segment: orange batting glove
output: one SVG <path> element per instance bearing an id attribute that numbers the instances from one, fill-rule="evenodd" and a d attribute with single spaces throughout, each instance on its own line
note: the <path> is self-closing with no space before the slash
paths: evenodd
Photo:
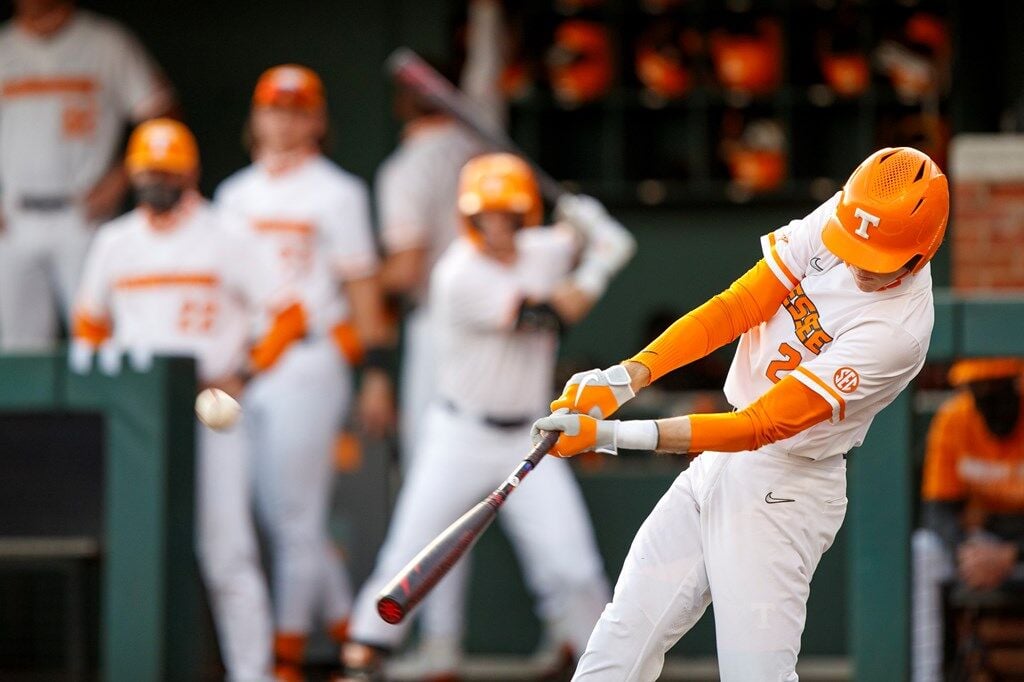
<path id="1" fill-rule="evenodd" d="M 543 438 L 542 431 L 560 431 L 562 434 L 548 453 L 560 457 L 571 457 L 582 453 L 595 451 L 606 454 L 617 455 L 616 442 L 616 427 L 619 422 L 598 420 L 586 415 L 572 414 L 564 410 L 536 421 L 532 430 L 532 438 L 535 445 Z"/>
<path id="2" fill-rule="evenodd" d="M 604 370 L 595 369 L 575 374 L 568 381 L 561 396 L 550 404 L 553 413 L 562 410 L 588 415 L 596 419 L 604 419 L 610 416 L 623 404 L 635 396 L 627 369 L 622 365 L 616 365 Z"/>

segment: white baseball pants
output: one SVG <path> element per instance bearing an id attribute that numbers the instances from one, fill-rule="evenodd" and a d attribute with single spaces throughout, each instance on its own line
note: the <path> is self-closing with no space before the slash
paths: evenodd
<path id="1" fill-rule="evenodd" d="M 271 614 L 265 578 L 260 566 L 258 547 L 251 511 L 251 490 L 247 443 L 243 427 L 239 425 L 227 431 L 217 432 L 197 423 L 197 551 L 201 570 L 208 593 L 228 679 L 237 682 L 272 680 L 270 665 L 272 648 Z"/>
<path id="2" fill-rule="evenodd" d="M 942 598 L 942 584 L 954 578 L 956 574 L 953 556 L 937 533 L 927 529 L 917 529 L 912 538 L 913 591 L 912 596 L 912 682 L 941 682 L 943 675 L 944 636 L 944 614 Z"/>
<path id="3" fill-rule="evenodd" d="M 46 350 L 52 347 L 57 337 L 59 316 L 63 314 L 69 318 L 84 261 L 94 230 L 82 217 L 77 207 L 61 211 L 18 213 L 5 216 L 7 226 L 0 233 L 0 351 L 23 351 Z"/>
<path id="4" fill-rule="evenodd" d="M 328 625 L 346 619 L 351 608 L 352 595 L 348 574 L 329 537 L 326 527 L 333 484 L 332 452 L 334 440 L 351 401 L 350 371 L 329 338 L 294 344 L 271 369 L 252 380 L 244 399 L 247 429 L 253 454 L 255 498 L 258 517 L 271 545 L 273 590 L 277 631 L 289 634 L 306 634 L 312 629 L 314 617 L 320 609 Z"/>
<path id="5" fill-rule="evenodd" d="M 434 347 L 428 309 L 422 304 L 406 318 L 401 379 L 399 426 L 401 463 L 403 471 L 408 472 L 421 445 L 426 413 L 434 398 L 434 389 L 436 385 Z M 425 640 L 442 640 L 450 642 L 461 642 L 465 626 L 465 605 L 469 587 L 471 561 L 467 559 L 459 562 L 435 588 L 418 611 L 421 638 Z"/>
<path id="6" fill-rule="evenodd" d="M 378 591 L 440 532 L 500 484 L 530 451 L 530 427 L 503 429 L 488 426 L 472 417 L 454 414 L 439 406 L 432 407 L 426 418 L 423 449 L 419 452 L 401 490 L 386 541 L 380 551 L 374 572 L 357 596 L 351 631 L 353 640 L 394 649 L 402 640 L 409 622 L 396 626 L 385 623 L 377 614 L 375 601 Z M 567 462 L 549 457 L 522 483 L 498 514 L 524 569 L 527 585 L 537 599 L 540 619 L 557 624 L 561 638 L 581 651 L 608 597 L 608 587 L 583 499 Z"/>
<path id="7" fill-rule="evenodd" d="M 811 579 L 822 554 L 829 548 L 844 518 L 846 507 L 845 460 L 836 456 L 820 462 L 765 451 L 701 454 L 675 481 L 637 532 L 619 578 L 612 603 L 603 611 L 573 679 L 589 681 L 625 682 L 657 680 L 663 667 L 665 654 L 701 617 L 709 603 L 714 602 L 720 679 L 724 682 L 790 682 L 799 679 L 795 671 Z"/>

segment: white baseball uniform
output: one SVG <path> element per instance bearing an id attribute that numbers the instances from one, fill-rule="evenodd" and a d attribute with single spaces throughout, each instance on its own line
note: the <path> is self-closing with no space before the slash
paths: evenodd
<path id="1" fill-rule="evenodd" d="M 255 241 L 236 230 L 227 229 L 205 201 L 192 194 L 186 214 L 172 228 L 155 230 L 138 208 L 100 228 L 88 254 L 75 310 L 91 319 L 110 321 L 113 345 L 125 351 L 195 356 L 200 380 L 212 380 L 241 370 L 247 352 L 254 315 L 290 300 L 275 264 Z M 209 593 L 225 665 L 232 681 L 266 680 L 270 675 L 271 627 L 270 607 L 250 511 L 249 448 L 242 425 L 217 433 L 197 422 L 197 546 L 201 569 Z"/>
<path id="2" fill-rule="evenodd" d="M 7 228 L 0 232 L 0 349 L 43 349 L 53 342 L 57 332 L 57 302 L 69 308 L 94 226 L 85 219 L 82 199 L 116 161 L 126 124 L 164 110 L 170 103 L 171 95 L 150 58 L 132 35 L 111 20 L 78 8 L 58 34 L 45 38 L 33 35 L 13 21 L 0 28 L 0 210 Z"/>
<path id="3" fill-rule="evenodd" d="M 727 682 L 798 679 L 795 670 L 812 574 L 842 523 L 846 507 L 845 453 L 861 443 L 874 417 L 908 385 L 924 363 L 934 319 L 930 266 L 881 292 L 860 292 L 848 268 L 824 247 L 820 234 L 838 199 L 838 194 L 808 215 L 762 238 L 765 261 L 791 294 L 771 319 L 743 334 L 724 388 L 730 404 L 742 410 L 789 372 L 832 405 L 832 419 L 753 452 L 700 454 L 665 494 L 636 535 L 617 584 L 614 599 L 601 617 L 574 679 L 615 681 L 654 680 L 660 675 L 665 653 L 700 617 L 709 603 L 714 600 L 720 678 Z"/>
<path id="4" fill-rule="evenodd" d="M 387 538 L 372 575 L 358 595 L 350 633 L 356 641 L 392 648 L 399 644 L 406 627 L 388 625 L 376 614 L 375 595 L 420 549 L 503 480 L 528 451 L 532 416 L 546 412 L 557 349 L 557 334 L 552 331 L 522 331 L 515 328 L 519 305 L 527 297 L 545 298 L 570 271 L 575 249 L 572 231 L 563 228 L 526 229 L 517 234 L 517 260 L 508 266 L 482 254 L 467 237 L 455 241 L 437 264 L 430 283 L 439 381 L 438 397 L 428 411 L 420 448 L 401 490 Z M 549 457 L 511 497 L 498 516 L 521 560 L 529 588 L 537 596 L 539 616 L 559 629 L 557 636 L 581 650 L 608 596 L 608 587 L 583 500 L 567 462 Z"/>
<path id="5" fill-rule="evenodd" d="M 292 345 L 274 367 L 252 381 L 245 400 L 246 423 L 254 453 L 256 502 L 261 522 L 270 534 L 274 556 L 274 595 L 277 630 L 283 634 L 306 634 L 319 604 L 329 626 L 347 618 L 352 600 L 347 571 L 327 534 L 327 516 L 333 480 L 331 462 L 332 443 L 351 402 L 351 372 L 329 335 L 333 325 L 346 319 L 349 311 L 338 284 L 374 275 L 378 262 L 370 224 L 368 194 L 363 182 L 321 156 L 312 156 L 296 167 L 275 174 L 257 162 L 224 181 L 215 195 L 218 208 L 242 219 L 250 232 L 275 254 L 313 321 L 309 340 Z"/>

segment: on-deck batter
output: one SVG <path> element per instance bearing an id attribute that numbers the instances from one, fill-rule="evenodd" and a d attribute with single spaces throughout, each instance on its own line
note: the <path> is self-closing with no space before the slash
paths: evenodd
<path id="1" fill-rule="evenodd" d="M 488 154 L 469 161 L 461 175 L 458 205 L 465 222 L 464 235 L 450 246 L 433 272 L 430 295 L 437 346 L 437 398 L 429 409 L 421 448 L 401 491 L 389 533 L 374 572 L 357 597 L 351 632 L 353 643 L 345 647 L 345 663 L 358 674 L 373 675 L 379 652 L 399 645 L 407 627 L 386 624 L 376 613 L 375 595 L 420 549 L 506 477 L 528 450 L 529 422 L 543 406 L 554 368 L 559 327 L 581 319 L 603 292 L 610 278 L 631 258 L 634 240 L 593 198 L 567 195 L 557 206 L 563 221 L 553 228 L 517 229 L 539 225 L 543 209 L 532 172 L 522 159 L 506 154 Z M 567 463 L 552 460 L 530 476 L 498 515 L 520 557 L 528 585 L 537 598 L 539 615 L 579 652 L 607 598 L 606 580 L 582 499 Z M 573 258 L 579 254 L 579 265 L 573 270 Z"/>
<path id="2" fill-rule="evenodd" d="M 378 262 L 370 225 L 368 192 L 363 182 L 335 165 L 318 151 L 326 131 L 326 103 L 321 79 L 309 68 L 285 64 L 265 71 L 255 89 L 250 127 L 255 162 L 224 181 L 214 197 L 219 208 L 234 217 L 272 252 L 312 318 L 308 338 L 290 347 L 275 367 L 254 380 L 245 395 L 246 430 L 250 433 L 254 464 L 256 509 L 271 542 L 276 626 L 275 649 L 279 679 L 300 679 L 306 640 L 316 614 L 322 615 L 333 638 L 343 641 L 352 598 L 347 572 L 327 533 L 327 518 L 333 479 L 332 445 L 351 403 L 351 368 L 357 360 L 350 345 L 334 344 L 332 334 L 344 340 L 350 327 L 368 344 L 380 346 L 386 333 L 381 296 L 375 278 Z M 390 380 L 382 368 L 369 366 L 364 373 L 360 403 L 362 427 L 373 434 L 390 425 L 393 415 Z"/>
<path id="3" fill-rule="evenodd" d="M 197 192 L 198 155 L 194 138 L 181 123 L 159 118 L 141 125 L 130 138 L 126 160 L 139 208 L 101 227 L 88 255 L 75 306 L 75 354 L 109 344 L 122 351 L 195 356 L 200 383 L 239 396 L 248 369 L 267 370 L 288 345 L 303 334 L 305 314 L 275 265 L 256 241 L 239 230 L 228 229 Z M 197 550 L 229 679 L 244 682 L 270 679 L 271 625 L 269 605 L 250 510 L 249 451 L 241 424 L 217 433 L 197 422 Z M 268 332 L 250 353 L 249 336 L 255 317 L 273 317 Z"/>
<path id="4" fill-rule="evenodd" d="M 88 245 L 98 221 L 112 216 L 121 206 L 127 182 L 118 157 L 126 123 L 164 114 L 173 104 L 172 93 L 137 39 L 112 20 L 75 8 L 71 1 L 16 0 L 16 17 L 0 28 L 0 199 L 0 350 L 46 349 L 56 339 L 59 317 L 57 303 L 69 311 Z"/>
<path id="5" fill-rule="evenodd" d="M 720 677 L 723 681 L 794 680 L 811 576 L 842 523 L 846 508 L 845 453 L 860 445 L 875 415 L 896 398 L 923 366 L 933 324 L 933 305 L 929 264 L 944 235 L 949 205 L 947 180 L 935 163 L 915 148 L 879 150 L 860 165 L 840 192 L 805 217 L 762 237 L 763 260 L 720 295 L 677 321 L 666 332 L 623 365 L 574 375 L 552 407 L 556 414 L 538 421 L 534 428 L 564 431 L 552 452 L 564 456 L 595 450 L 614 453 L 619 448 L 703 453 L 680 475 L 637 533 L 610 603 L 591 637 L 574 679 L 619 682 L 658 679 L 666 652 L 714 602 Z M 739 337 L 740 341 L 724 390 L 737 412 L 626 422 L 603 420 L 645 385 Z"/>

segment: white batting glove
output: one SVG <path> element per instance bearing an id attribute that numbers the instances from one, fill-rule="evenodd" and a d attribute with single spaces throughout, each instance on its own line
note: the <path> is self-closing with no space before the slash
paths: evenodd
<path id="1" fill-rule="evenodd" d="M 581 453 L 594 451 L 605 454 L 617 455 L 616 430 L 619 422 L 598 420 L 585 415 L 570 413 L 566 410 L 561 410 L 551 415 L 540 419 L 534 423 L 531 435 L 534 446 L 543 439 L 542 431 L 558 431 L 563 433 L 548 453 L 561 457 L 571 457 Z"/>
<path id="2" fill-rule="evenodd" d="M 603 419 L 609 417 L 623 404 L 636 396 L 630 384 L 630 376 L 623 365 L 618 364 L 604 370 L 594 369 L 574 374 L 567 382 L 560 397 L 551 403 L 550 408 L 553 413 L 563 409 L 576 413 L 588 415 L 596 419 Z"/>
<path id="3" fill-rule="evenodd" d="M 584 237 L 585 241 L 579 264 L 571 276 L 573 283 L 580 289 L 596 299 L 603 294 L 613 276 L 627 264 L 636 251 L 636 242 L 629 230 L 611 216 L 601 202 L 591 196 L 565 194 L 556 203 L 556 218 L 572 225 Z"/>

